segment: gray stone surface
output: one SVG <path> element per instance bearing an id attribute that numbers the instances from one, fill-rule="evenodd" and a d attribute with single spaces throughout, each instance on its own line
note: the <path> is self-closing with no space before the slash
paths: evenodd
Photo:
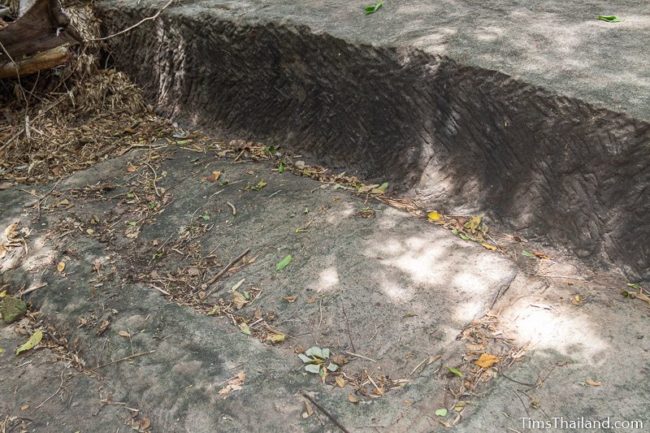
<path id="1" fill-rule="evenodd" d="M 506 224 L 571 248 L 580 258 L 619 265 L 633 279 L 650 279 L 650 229 L 647 218 L 650 204 L 650 82 L 648 62 L 649 15 L 644 1 L 571 3 L 553 2 L 402 1 L 387 3 L 377 14 L 363 16 L 360 3 L 344 1 L 214 1 L 184 2 L 170 7 L 155 24 L 146 23 L 121 37 L 110 39 L 113 62 L 139 82 L 160 111 L 183 122 L 234 135 L 290 146 L 334 167 L 352 168 L 370 179 L 388 179 L 396 190 L 412 194 L 425 204 L 456 213 L 482 210 Z M 97 5 L 107 34 L 136 22 L 163 2 L 105 1 Z M 597 14 L 619 14 L 623 22 L 607 23 L 596 20 Z"/>
<path id="2" fill-rule="evenodd" d="M 0 260 L 0 291 L 35 290 L 24 296 L 40 314 L 35 322 L 0 326 L 0 421 L 15 429 L 21 422 L 35 432 L 88 431 L 103 433 L 125 432 L 145 418 L 152 423 L 146 432 L 333 432 L 337 429 L 320 412 L 303 419 L 304 400 L 299 393 L 307 392 L 352 432 L 510 431 L 523 431 L 520 416 L 546 421 L 554 416 L 640 420 L 648 424 L 648 353 L 647 322 L 650 310 L 642 301 L 620 297 L 626 282 L 615 275 L 593 274 L 549 249 L 552 260 L 536 260 L 516 253 L 516 261 L 457 238 L 444 229 L 335 186 L 276 170 L 272 163 L 239 160 L 172 147 L 154 152 L 133 152 L 71 176 L 56 186 L 38 188 L 37 195 L 52 191 L 42 202 L 40 215 L 34 207 L 35 197 L 18 187 L 0 192 L 0 229 L 18 220 L 28 249 L 14 248 Z M 512 348 L 527 347 L 512 365 L 501 365 L 494 382 L 454 399 L 447 390 L 457 388 L 461 380 L 447 372 L 446 366 L 468 367 L 466 341 L 456 339 L 467 326 L 484 317 L 498 317 L 502 323 L 488 331 L 486 345 L 512 338 Z M 358 405 L 348 402 L 351 387 L 340 389 L 303 372 L 295 351 L 315 344 L 337 352 L 354 351 L 378 362 L 351 357 L 342 370 L 350 377 L 365 370 L 376 378 L 409 379 L 407 386 L 390 390 L 381 398 L 360 397 Z M 259 297 L 235 313 L 252 321 L 258 310 L 268 323 L 288 336 L 283 344 L 274 346 L 243 334 L 229 317 L 211 317 L 204 313 L 221 299 L 228 304 L 231 288 L 244 278 L 239 291 L 261 290 Z M 41 347 L 15 358 L 13 352 L 30 326 L 53 330 L 85 364 L 85 373 L 70 369 L 70 362 Z M 225 275 L 205 306 L 183 303 L 198 294 L 203 283 L 248 247 L 256 260 Z M 223 398 L 218 392 L 241 370 L 247 375 L 242 387 Z M 451 431 L 439 422 L 454 423 L 453 403 L 459 399 L 468 404 Z M 295 259 L 280 273 L 274 265 L 288 253 Z M 413 369 L 430 356 L 441 356 L 436 363 Z M 217 169 L 222 174 L 219 183 L 204 178 Z M 451 415 L 437 418 L 432 412 L 446 406 Z M 174 294 L 176 302 L 162 295 L 154 286 Z M 501 296 L 489 316 L 484 316 L 497 294 Z M 262 180 L 268 183 L 261 191 L 250 190 Z M 359 212 L 373 210 L 375 218 L 363 218 Z"/>
<path id="3" fill-rule="evenodd" d="M 142 208 L 140 199 L 157 200 L 148 177 L 150 170 L 146 164 L 130 175 L 127 162 L 143 160 L 145 154 L 137 153 L 103 163 L 62 181 L 53 197 L 45 202 L 40 221 L 33 212 L 19 216 L 22 227 L 30 228 L 29 252 L 0 263 L 6 266 L 0 280 L 12 290 L 47 283 L 28 298 L 79 350 L 88 368 L 108 377 L 103 390 L 115 401 L 142 409 L 152 421 L 156 432 L 320 431 L 316 417 L 301 421 L 304 400 L 298 392 L 310 392 L 347 424 L 362 432 L 370 425 L 389 425 L 392 431 L 425 431 L 432 422 L 428 416 L 433 402 L 444 404 L 446 385 L 452 379 L 434 367 L 461 363 L 462 345 L 455 340 L 465 325 L 486 312 L 494 299 L 516 276 L 514 263 L 473 243 L 464 242 L 447 231 L 383 205 L 365 202 L 344 191 L 306 178 L 274 172 L 272 165 L 230 161 L 188 151 L 164 152 L 157 185 L 171 200 L 143 218 L 137 239 L 126 236 Z M 195 287 L 173 282 L 211 253 L 219 260 L 193 281 L 198 285 L 248 247 L 257 260 L 219 283 L 219 291 L 205 302 L 211 307 L 218 297 L 230 302 L 230 288 L 245 277 L 239 291 L 262 289 L 261 296 L 239 313 L 250 318 L 258 308 L 274 315 L 269 324 L 289 336 L 285 344 L 273 347 L 241 333 L 228 317 L 209 317 L 193 309 L 168 302 L 152 284 L 173 293 L 190 295 Z M 350 351 L 372 358 L 375 362 L 353 358 L 343 369 L 351 377 L 367 369 L 373 376 L 410 380 L 409 387 L 393 390 L 380 400 L 364 399 L 357 407 L 346 400 L 352 390 L 320 385 L 317 376 L 305 374 L 294 350 L 314 345 L 330 348 L 335 353 Z M 0 201 L 14 204 L 12 212 L 0 215 L 2 228 L 16 220 L 23 192 L 12 190 L 0 192 Z M 243 389 L 224 400 L 217 392 L 242 369 L 247 374 Z M 423 359 L 437 354 L 443 359 L 414 378 L 409 374 Z M 283 272 L 275 271 L 275 264 L 289 253 L 295 258 Z M 218 169 L 227 185 L 205 181 L 205 176 Z M 368 207 L 375 209 L 375 218 L 360 218 L 358 211 Z M 170 247 L 156 260 L 155 240 Z M 259 192 L 249 190 L 262 179 L 269 184 Z M 111 363 L 129 356 L 144 353 L 132 361 Z M 104 320 L 111 324 L 105 332 L 100 331 Z M 66 264 L 63 273 L 56 268 L 61 260 Z M 286 296 L 297 296 L 296 302 L 287 303 Z M 95 431 L 116 431 L 99 425 Z M 189 232 L 198 235 L 185 243 Z M 80 416 L 72 408 L 68 417 Z M 237 208 L 234 216 L 228 202 Z"/>

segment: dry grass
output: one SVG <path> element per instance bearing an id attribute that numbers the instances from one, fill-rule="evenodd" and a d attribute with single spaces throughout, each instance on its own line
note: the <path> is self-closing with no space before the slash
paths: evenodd
<path id="1" fill-rule="evenodd" d="M 144 102 L 142 94 L 124 74 L 113 70 L 100 68 L 101 47 L 96 41 L 83 46 L 69 47 L 74 56 L 67 66 L 22 79 L 0 81 L 0 180 L 12 183 L 44 183 L 85 168 L 136 145 L 147 144 L 171 133 L 172 129 L 168 122 L 156 116 Z M 73 24 L 85 40 L 99 36 L 99 24 L 88 4 L 68 5 L 66 10 Z"/>

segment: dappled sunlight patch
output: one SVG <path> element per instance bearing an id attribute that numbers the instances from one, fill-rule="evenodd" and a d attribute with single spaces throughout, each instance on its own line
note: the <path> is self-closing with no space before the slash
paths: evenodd
<path id="1" fill-rule="evenodd" d="M 319 292 L 331 291 L 337 288 L 339 284 L 339 277 L 338 272 L 335 266 L 331 266 L 322 270 L 319 274 L 317 282 L 314 283 L 309 287 Z"/>
<path id="2" fill-rule="evenodd" d="M 341 208 L 327 215 L 326 220 L 327 224 L 336 224 L 340 223 L 342 219 L 348 218 L 355 214 L 356 210 L 351 204 L 346 202 L 347 203 L 341 203 Z"/>
<path id="3" fill-rule="evenodd" d="M 414 294 L 413 288 L 408 288 L 401 284 L 384 271 L 380 272 L 379 286 L 383 294 L 387 296 L 392 302 L 397 303 L 408 302 L 413 298 Z"/>
<path id="4" fill-rule="evenodd" d="M 468 322 L 478 317 L 483 312 L 484 306 L 482 302 L 476 301 L 467 301 L 457 305 L 454 309 L 453 316 L 454 320 L 459 323 L 463 323 Z"/>
<path id="5" fill-rule="evenodd" d="M 603 340 L 593 328 L 591 319 L 580 314 L 573 310 L 569 312 L 556 309 L 545 308 L 541 305 L 525 304 L 517 304 L 504 312 L 502 318 L 504 322 L 508 321 L 507 326 L 513 330 L 518 341 L 529 344 L 537 350 L 553 350 L 564 355 L 589 363 L 597 363 L 599 354 L 608 349 L 609 345 Z"/>

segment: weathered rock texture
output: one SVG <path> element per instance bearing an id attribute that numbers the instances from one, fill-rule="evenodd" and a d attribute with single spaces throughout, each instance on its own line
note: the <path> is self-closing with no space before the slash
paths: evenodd
<path id="1" fill-rule="evenodd" d="M 330 165 L 352 167 L 367 177 L 388 180 L 399 191 L 413 193 L 426 204 L 450 211 L 461 209 L 486 212 L 513 227 L 571 248 L 578 256 L 618 264 L 632 277 L 650 279 L 650 102 L 640 91 L 650 85 L 642 60 L 619 59 L 621 45 L 643 58 L 648 31 L 634 1 L 620 7 L 631 15 L 615 36 L 592 16 L 597 12 L 574 5 L 565 15 L 582 21 L 575 23 L 575 34 L 565 34 L 563 16 L 553 23 L 554 1 L 543 11 L 533 11 L 515 1 L 500 10 L 451 2 L 443 14 L 419 1 L 401 1 L 366 19 L 357 6 L 337 0 L 325 6 L 312 1 L 290 8 L 292 1 L 259 3 L 211 1 L 170 7 L 155 24 L 148 23 L 111 42 L 111 59 L 143 86 L 159 111 L 185 122 L 240 136 L 290 146 Z M 107 33 L 115 32 L 152 13 L 154 5 L 105 1 L 98 6 Z M 605 71 L 600 56 L 622 62 Z M 544 18 L 549 29 L 539 30 L 536 16 Z M 432 21 L 413 18 L 413 7 Z M 587 34 L 580 44 L 570 43 L 576 34 Z M 490 30 L 488 22 L 499 22 L 501 27 Z M 492 31 L 493 44 L 482 44 Z M 617 78 L 627 74 L 627 85 Z M 539 40 L 551 48 L 540 49 Z"/>

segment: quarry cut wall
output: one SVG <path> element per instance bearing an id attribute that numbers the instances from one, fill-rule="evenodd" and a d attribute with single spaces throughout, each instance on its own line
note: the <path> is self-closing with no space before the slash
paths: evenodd
<path id="1" fill-rule="evenodd" d="M 465 207 L 481 210 L 509 225 L 565 246 L 582 258 L 618 265 L 633 279 L 650 279 L 650 123 L 553 93 L 495 71 L 466 66 L 448 58 L 431 55 L 410 47 L 372 46 L 353 43 L 297 25 L 268 22 L 245 23 L 206 13 L 188 14 L 172 12 L 109 41 L 112 62 L 141 85 L 158 111 L 182 122 L 230 135 L 286 146 L 305 153 L 331 167 L 353 168 L 368 179 L 387 180 L 399 192 L 414 195 L 430 206 L 441 210 Z M 106 33 L 116 32 L 152 13 L 100 3 L 97 9 Z"/>

